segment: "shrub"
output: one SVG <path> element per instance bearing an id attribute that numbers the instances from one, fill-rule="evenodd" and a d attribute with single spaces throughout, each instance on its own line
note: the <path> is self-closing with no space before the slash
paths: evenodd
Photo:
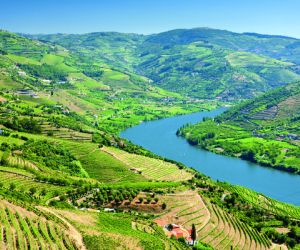
<path id="1" fill-rule="evenodd" d="M 33 195 L 36 193 L 37 189 L 35 187 L 31 187 L 29 190 L 29 192 L 32 196 Z"/>
<path id="2" fill-rule="evenodd" d="M 9 187 L 11 191 L 15 190 L 16 188 L 16 187 L 15 183 L 10 183 L 10 186 Z"/>

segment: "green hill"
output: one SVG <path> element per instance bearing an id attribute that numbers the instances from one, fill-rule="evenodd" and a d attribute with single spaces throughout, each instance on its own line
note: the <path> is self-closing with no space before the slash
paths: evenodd
<path id="1" fill-rule="evenodd" d="M 300 83 L 296 82 L 273 90 L 261 96 L 231 108 L 223 114 L 217 117 L 213 120 L 208 119 L 203 122 L 180 129 L 179 134 L 183 135 L 193 144 L 197 144 L 212 151 L 239 157 L 268 166 L 287 171 L 299 173 L 300 169 L 300 152 L 299 148 L 300 130 Z"/>
<path id="2" fill-rule="evenodd" d="M 29 37 L 61 45 L 74 53 L 79 61 L 87 61 L 92 60 L 105 65 L 111 65 L 122 70 L 133 72 L 143 75 L 150 79 L 153 85 L 172 91 L 196 98 L 203 98 L 207 99 L 214 98 L 231 101 L 239 99 L 251 98 L 271 89 L 300 79 L 298 63 L 299 43 L 298 39 L 276 36 L 267 36 L 256 34 L 240 34 L 227 31 L 203 28 L 184 30 L 175 30 L 147 36 L 107 32 L 78 35 L 57 34 L 51 35 L 34 35 Z"/>
<path id="3" fill-rule="evenodd" d="M 100 50 L 98 57 L 95 52 L 82 55 L 80 51 L 73 52 L 57 44 L 51 44 L 29 39 L 6 31 L 0 31 L 0 62 L 1 66 L 0 77 L 0 89 L 12 91 L 3 94 L 3 98 L 12 98 L 16 93 L 22 100 L 26 100 L 26 104 L 29 108 L 40 103 L 44 106 L 61 109 L 60 114 L 50 115 L 54 120 L 66 123 L 70 118 L 62 120 L 69 111 L 81 115 L 75 118 L 85 125 L 77 125 L 77 130 L 88 129 L 93 130 L 96 124 L 101 131 L 117 132 L 142 121 L 195 111 L 202 106 L 180 95 L 151 85 L 149 79 L 126 69 L 118 67 L 114 62 L 119 62 L 119 58 L 110 57 L 102 58 L 105 53 L 102 43 L 93 44 Z M 120 48 L 122 41 L 115 45 L 108 39 L 107 43 Z M 117 55 L 116 49 L 109 47 L 107 51 L 113 51 L 112 55 Z M 84 45 L 78 50 L 88 51 L 88 45 Z M 121 50 L 119 54 L 127 61 Z M 48 118 L 44 122 L 51 122 Z M 38 107 L 42 109 L 46 107 Z"/>

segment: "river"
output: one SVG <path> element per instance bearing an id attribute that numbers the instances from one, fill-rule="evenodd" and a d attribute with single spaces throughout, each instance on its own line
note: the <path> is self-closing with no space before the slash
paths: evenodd
<path id="1" fill-rule="evenodd" d="M 182 126 L 187 123 L 196 123 L 202 120 L 203 117 L 214 117 L 220 113 L 224 112 L 225 108 L 221 108 L 212 111 L 200 112 L 152 121 L 148 122 L 144 122 L 136 126 L 127 129 L 121 133 L 121 137 L 125 138 L 163 157 L 177 161 L 182 163 L 189 167 L 193 168 L 215 180 L 225 181 L 233 184 L 237 184 L 257 191 L 277 200 L 290 203 L 296 205 L 300 205 L 300 175 L 292 174 L 260 166 L 237 158 L 220 155 L 190 145 L 184 138 L 176 136 L 176 131 Z"/>

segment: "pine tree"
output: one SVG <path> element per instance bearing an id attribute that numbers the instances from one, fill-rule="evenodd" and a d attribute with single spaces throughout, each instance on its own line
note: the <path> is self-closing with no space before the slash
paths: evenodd
<path id="1" fill-rule="evenodd" d="M 191 237 L 193 241 L 193 246 L 194 244 L 194 243 L 197 237 L 197 233 L 196 229 L 195 224 L 192 224 Z"/>

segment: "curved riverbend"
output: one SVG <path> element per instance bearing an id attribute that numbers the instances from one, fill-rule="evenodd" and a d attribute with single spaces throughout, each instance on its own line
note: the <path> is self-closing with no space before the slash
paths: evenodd
<path id="1" fill-rule="evenodd" d="M 247 187 L 280 201 L 286 202 L 300 206 L 300 175 L 296 175 L 281 171 L 263 167 L 240 159 L 222 155 L 218 155 L 191 145 L 183 138 L 176 136 L 176 131 L 182 126 L 187 123 L 196 123 L 202 120 L 203 117 L 213 117 L 225 111 L 225 107 L 207 112 L 201 112 L 142 123 L 126 130 L 121 133 L 121 137 L 125 138 L 163 157 L 180 162 L 199 171 L 215 180 L 225 181 L 231 183 Z"/>

